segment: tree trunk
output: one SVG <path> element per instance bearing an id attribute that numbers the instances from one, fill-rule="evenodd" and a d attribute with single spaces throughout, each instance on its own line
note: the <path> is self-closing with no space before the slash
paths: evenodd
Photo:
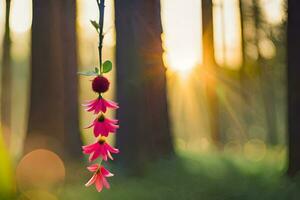
<path id="1" fill-rule="evenodd" d="M 259 70 L 259 84 L 261 89 L 263 101 L 263 103 L 265 111 L 266 120 L 267 134 L 267 138 L 268 142 L 272 145 L 276 145 L 277 143 L 277 135 L 276 120 L 277 122 L 276 114 L 275 97 L 272 85 L 273 81 L 270 67 L 267 65 L 266 61 L 262 56 L 260 52 L 259 45 L 260 40 L 261 36 L 260 37 L 261 19 L 261 13 L 258 0 L 253 0 L 253 5 L 255 28 L 256 33 L 255 34 L 255 42 L 257 47 L 258 55 L 257 62 Z"/>
<path id="2" fill-rule="evenodd" d="M 247 62 L 248 62 L 246 54 L 246 42 L 244 25 L 245 23 L 245 1 L 243 0 L 239 0 L 239 11 L 241 27 L 241 46 L 242 60 L 239 71 L 240 92 L 241 101 L 241 105 L 240 110 L 241 114 L 240 115 L 242 119 L 241 119 L 243 123 L 244 129 L 243 129 L 246 136 L 248 136 L 249 132 L 248 129 L 249 129 L 248 125 L 251 124 L 251 117 L 250 113 L 247 109 L 251 103 L 248 93 L 249 93 L 248 82 L 248 77 L 246 71 Z"/>
<path id="3" fill-rule="evenodd" d="M 166 80 L 165 67 L 162 60 L 163 53 L 161 36 L 162 30 L 160 11 L 160 0 L 147 1 L 133 0 L 115 0 L 116 16 L 117 48 L 116 52 L 117 70 L 117 95 L 120 107 L 117 114 L 120 121 L 120 129 L 117 135 L 117 145 L 122 151 L 120 158 L 121 163 L 128 167 L 135 170 L 143 170 L 143 166 L 145 162 L 165 156 L 169 156 L 173 154 L 173 145 L 169 121 L 166 91 Z"/>
<path id="4" fill-rule="evenodd" d="M 299 41 L 300 29 L 299 25 L 300 23 L 300 12 L 299 14 L 300 6 L 300 1 L 296 0 L 288 0 L 288 18 L 287 39 L 288 37 L 287 48 L 288 53 L 287 56 L 288 67 L 287 71 L 288 91 L 288 131 L 289 151 L 288 155 L 289 160 L 288 169 L 288 174 L 293 177 L 300 169 L 300 148 L 299 144 L 300 138 L 300 90 L 299 88 L 300 82 L 299 76 L 300 70 L 299 66 L 300 64 L 300 58 L 299 54 L 300 50 L 300 39 Z"/>
<path id="5" fill-rule="evenodd" d="M 78 118 L 77 58 L 76 47 L 76 5 L 75 0 L 64 0 L 60 1 L 52 0 L 45 1 L 37 0 L 33 0 L 32 46 L 32 69 L 31 94 L 29 116 L 28 133 L 25 147 L 26 151 L 38 148 L 46 148 L 56 152 L 66 157 L 71 155 L 73 159 L 79 158 L 81 154 Z"/>
<path id="6" fill-rule="evenodd" d="M 1 124 L 4 137 L 4 140 L 7 146 L 9 144 L 11 129 L 11 81 L 12 71 L 11 66 L 12 68 L 11 59 L 11 41 L 9 24 L 10 18 L 10 10 L 11 0 L 6 0 L 6 8 L 5 25 L 5 29 L 3 41 L 2 67 L 1 76 L 2 74 L 1 81 Z"/>
<path id="7" fill-rule="evenodd" d="M 241 87 L 241 95 L 242 99 L 246 104 L 248 101 L 248 99 L 246 89 L 247 91 L 246 82 L 246 63 L 247 63 L 246 59 L 246 55 L 245 51 L 246 45 L 244 29 L 244 0 L 239 0 L 239 9 L 241 28 L 241 45 L 242 61 L 241 66 L 239 71 L 239 75 Z"/>
<path id="8" fill-rule="evenodd" d="M 216 89 L 217 85 L 217 77 L 216 79 L 217 66 L 215 60 L 214 49 L 213 26 L 213 7 L 212 0 L 202 0 L 202 23 L 203 29 L 202 27 L 203 33 L 203 63 L 205 68 L 207 72 L 206 82 L 208 103 L 209 107 L 209 114 L 211 134 L 211 138 L 213 143 L 219 148 L 221 147 L 221 143 L 219 118 L 219 102 Z"/>

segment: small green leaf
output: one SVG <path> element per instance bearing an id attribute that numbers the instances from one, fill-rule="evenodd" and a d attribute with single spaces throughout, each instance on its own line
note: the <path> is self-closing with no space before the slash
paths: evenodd
<path id="1" fill-rule="evenodd" d="M 107 73 L 112 70 L 112 62 L 108 60 L 104 62 L 103 65 L 103 73 Z"/>
<path id="2" fill-rule="evenodd" d="M 91 24 L 93 25 L 97 32 L 99 31 L 100 27 L 98 23 L 94 20 L 90 20 Z"/>
<path id="3" fill-rule="evenodd" d="M 95 71 L 98 75 L 99 73 L 99 68 L 95 67 Z"/>
<path id="4" fill-rule="evenodd" d="M 96 76 L 99 74 L 94 71 L 85 71 L 83 72 L 78 72 L 79 75 L 88 76 Z"/>

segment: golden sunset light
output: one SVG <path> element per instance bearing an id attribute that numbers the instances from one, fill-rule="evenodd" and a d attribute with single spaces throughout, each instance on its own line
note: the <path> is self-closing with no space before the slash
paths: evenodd
<path id="1" fill-rule="evenodd" d="M 193 0 L 187 1 L 183 10 L 181 0 L 162 0 L 161 4 L 162 8 L 162 20 L 164 32 L 163 39 L 165 52 L 164 59 L 167 66 L 173 70 L 183 73 L 189 72 L 193 68 L 202 63 L 202 43 L 201 39 L 202 35 L 201 18 L 201 2 Z M 214 17 L 215 21 L 214 25 L 215 33 L 215 53 L 216 59 L 219 64 L 233 69 L 238 68 L 241 62 L 241 36 L 240 23 L 238 7 L 238 0 L 214 0 Z M 12 18 L 10 26 L 13 32 L 20 33 L 28 31 L 30 29 L 32 17 L 31 13 L 32 7 L 30 0 L 12 0 Z M 98 17 L 97 7 L 95 1 L 78 0 L 78 19 L 79 31 L 82 37 L 95 39 L 96 37 L 90 24 L 89 20 L 96 20 Z M 282 0 L 273 0 L 275 1 L 262 0 L 265 15 L 271 23 L 277 23 L 281 21 L 284 16 Z M 105 14 L 105 23 L 104 31 L 107 32 L 104 43 L 111 47 L 115 45 L 115 37 L 113 21 L 114 21 L 113 0 L 109 0 L 106 7 L 108 8 Z M 225 22 L 226 26 L 221 25 Z M 5 11 L 0 14 L 4 15 Z"/>
<path id="2" fill-rule="evenodd" d="M 0 200 L 61 200 L 78 199 L 97 200 L 101 199 L 118 200 L 122 199 L 139 200 L 147 199 L 164 200 L 233 200 L 258 199 L 271 200 L 300 199 L 299 187 L 300 161 L 300 81 L 299 77 L 300 71 L 300 28 L 300 0 L 1 0 L 0 8 Z"/>
<path id="3" fill-rule="evenodd" d="M 182 9 L 182 1 L 178 0 L 161 0 L 162 12 L 162 17 L 163 29 L 164 33 L 163 37 L 165 52 L 164 56 L 166 65 L 173 70 L 184 74 L 201 63 L 202 55 L 202 42 L 201 40 L 202 36 L 201 19 L 201 5 L 200 1 L 191 0 L 187 0 L 185 4 L 184 9 Z"/>
<path id="4" fill-rule="evenodd" d="M 32 21 L 32 1 L 30 0 L 14 0 L 12 1 L 11 14 L 11 19 L 10 26 L 13 32 L 19 33 L 23 33 L 30 30 Z"/>

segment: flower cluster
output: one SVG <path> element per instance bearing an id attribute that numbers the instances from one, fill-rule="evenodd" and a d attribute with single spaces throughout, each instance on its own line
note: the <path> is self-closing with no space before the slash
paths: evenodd
<path id="1" fill-rule="evenodd" d="M 102 94 L 109 90 L 110 82 L 103 74 L 111 71 L 112 67 L 112 62 L 108 60 L 102 63 L 102 52 L 104 33 L 103 35 L 104 12 L 105 5 L 104 4 L 105 0 L 96 0 L 99 10 L 99 22 L 94 21 L 92 20 L 90 21 L 93 26 L 98 34 L 99 38 L 98 51 L 99 49 L 99 68 L 96 67 L 94 70 L 83 72 L 79 72 L 80 75 L 89 76 L 94 76 L 94 79 L 92 81 L 92 87 L 93 91 L 97 93 L 98 97 L 95 99 L 87 102 L 82 105 L 86 108 L 85 110 L 92 113 L 97 116 L 93 121 L 87 128 L 92 128 L 94 136 L 97 140 L 93 143 L 82 147 L 83 153 L 89 155 L 89 162 L 92 162 L 99 158 L 100 160 L 99 164 L 93 164 L 87 168 L 91 172 L 93 172 L 93 176 L 91 178 L 85 185 L 88 186 L 95 184 L 96 188 L 98 192 L 102 191 L 103 186 L 108 189 L 110 186 L 105 177 L 110 177 L 114 175 L 111 173 L 101 165 L 102 161 L 108 161 L 108 157 L 113 160 L 112 154 L 119 153 L 119 150 L 113 147 L 108 144 L 107 139 L 110 133 L 115 133 L 119 127 L 118 120 L 109 118 L 105 116 L 108 109 L 116 110 L 118 107 L 117 103 L 107 100 L 103 98 Z"/>
<path id="2" fill-rule="evenodd" d="M 97 140 L 93 143 L 82 147 L 83 153 L 89 155 L 89 162 L 93 162 L 97 159 L 100 159 L 100 164 L 93 164 L 87 168 L 89 171 L 94 173 L 92 177 L 85 185 L 88 186 L 95 184 L 97 191 L 100 192 L 103 188 L 103 186 L 108 189 L 110 186 L 105 177 L 110 177 L 114 175 L 111 173 L 101 165 L 102 160 L 107 161 L 109 157 L 109 159 L 113 160 L 112 154 L 119 153 L 119 150 L 113 147 L 108 144 L 107 139 L 110 133 L 115 133 L 119 127 L 118 120 L 109 118 L 105 116 L 105 114 L 109 108 L 114 110 L 118 108 L 117 103 L 103 98 L 102 94 L 108 90 L 110 84 L 107 78 L 100 74 L 95 77 L 92 82 L 92 90 L 98 94 L 98 96 L 96 99 L 89 101 L 83 105 L 86 111 L 90 112 L 97 116 L 93 121 L 87 128 L 93 128 L 93 133 L 96 139 Z"/>

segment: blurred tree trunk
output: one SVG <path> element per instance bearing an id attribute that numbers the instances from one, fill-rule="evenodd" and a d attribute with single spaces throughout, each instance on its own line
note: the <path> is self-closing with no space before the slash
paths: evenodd
<path id="1" fill-rule="evenodd" d="M 244 28 L 244 0 L 239 0 L 239 11 L 241 27 L 241 45 L 242 61 L 240 69 L 240 76 L 241 92 L 242 100 L 243 98 L 244 102 L 247 102 L 248 98 L 247 97 L 247 92 L 244 90 L 248 89 L 246 87 L 246 70 L 245 72 L 246 64 L 246 55 L 245 50 L 246 46 Z"/>
<path id="2" fill-rule="evenodd" d="M 241 108 L 240 106 L 241 117 L 244 124 L 243 127 L 244 135 L 248 136 L 249 135 L 248 130 L 249 128 L 249 124 L 251 124 L 251 116 L 250 111 L 246 109 L 250 106 L 251 107 L 251 99 L 248 93 L 249 93 L 248 81 L 249 81 L 246 71 L 247 64 L 248 62 L 246 54 L 246 46 L 245 29 L 244 27 L 246 15 L 245 13 L 246 11 L 245 1 L 243 0 L 239 0 L 239 11 L 241 27 L 241 46 L 242 60 L 239 72 L 240 89 L 241 101 Z"/>
<path id="3" fill-rule="evenodd" d="M 37 148 L 47 148 L 65 156 L 71 156 L 76 159 L 81 155 L 79 128 L 78 121 L 77 61 L 76 44 L 76 5 L 75 0 L 63 0 L 59 1 L 53 0 L 44 1 L 40 0 L 33 0 L 32 46 L 32 53 L 31 92 L 27 141 L 25 147 L 26 151 Z"/>
<path id="4" fill-rule="evenodd" d="M 2 75 L 1 80 L 1 123 L 2 129 L 4 136 L 4 140 L 7 146 L 9 144 L 11 129 L 11 80 L 12 76 L 11 51 L 11 44 L 10 29 L 9 25 L 10 17 L 10 12 L 11 0 L 6 0 L 6 7 L 5 24 L 5 28 L 3 40 L 2 64 L 2 68 L 1 75 Z"/>
<path id="5" fill-rule="evenodd" d="M 300 66 L 300 58 L 299 54 L 300 50 L 300 39 L 299 41 L 300 29 L 299 25 L 300 23 L 300 12 L 299 14 L 300 6 L 300 1 L 296 0 L 288 0 L 288 15 L 287 38 L 288 38 L 287 45 L 287 57 L 288 67 L 287 71 L 288 91 L 288 127 L 289 155 L 288 174 L 293 177 L 300 169 L 300 147 L 299 143 L 300 139 L 300 91 L 299 87 L 300 85 L 300 81 L 299 77 L 300 71 L 299 64 Z"/>
<path id="6" fill-rule="evenodd" d="M 163 157 L 173 155 L 173 145 L 169 121 L 166 88 L 166 69 L 163 63 L 162 56 L 163 52 L 161 39 L 162 29 L 159 0 L 146 1 L 134 0 L 116 0 L 115 5 L 116 33 L 117 47 L 116 51 L 117 73 L 117 86 L 118 90 L 117 95 L 120 107 L 117 114 L 120 121 L 120 129 L 117 135 L 117 145 L 122 151 L 120 158 L 121 163 L 133 170 L 143 170 L 143 166 L 147 161 Z"/>
<path id="7" fill-rule="evenodd" d="M 213 7 L 212 0 L 202 0 L 202 23 L 203 29 L 202 27 L 203 33 L 203 63 L 207 73 L 206 77 L 207 93 L 209 108 L 210 127 L 211 133 L 211 138 L 215 145 L 219 148 L 221 147 L 221 143 L 219 117 L 219 102 L 217 94 L 217 66 L 215 60 L 214 49 L 213 26 Z"/>
<path id="8" fill-rule="evenodd" d="M 257 47 L 258 55 L 257 62 L 259 70 L 259 78 L 260 78 L 259 82 L 261 89 L 263 97 L 263 102 L 265 110 L 266 121 L 267 125 L 267 136 L 268 142 L 272 145 L 276 145 L 277 143 L 277 128 L 276 123 L 277 119 L 276 115 L 275 96 L 273 88 L 272 70 L 271 68 L 263 57 L 260 52 L 259 45 L 259 43 L 261 39 L 261 12 L 258 0 L 253 0 L 253 5 L 255 28 L 256 31 L 255 36 L 255 42 Z"/>
<path id="9" fill-rule="evenodd" d="M 224 3 L 225 5 L 224 1 L 220 1 L 219 3 L 220 7 L 221 24 L 222 30 L 221 28 L 222 34 L 221 33 L 222 47 L 222 56 L 223 54 L 222 61 L 223 63 L 221 64 L 225 67 L 229 66 L 228 65 L 227 60 L 227 52 L 226 37 L 227 39 L 226 35 L 227 31 L 226 33 L 226 21 L 225 16 L 226 18 L 225 12 L 225 8 Z M 212 5 L 213 7 L 213 4 Z M 213 10 L 212 11 L 213 13 Z"/>

